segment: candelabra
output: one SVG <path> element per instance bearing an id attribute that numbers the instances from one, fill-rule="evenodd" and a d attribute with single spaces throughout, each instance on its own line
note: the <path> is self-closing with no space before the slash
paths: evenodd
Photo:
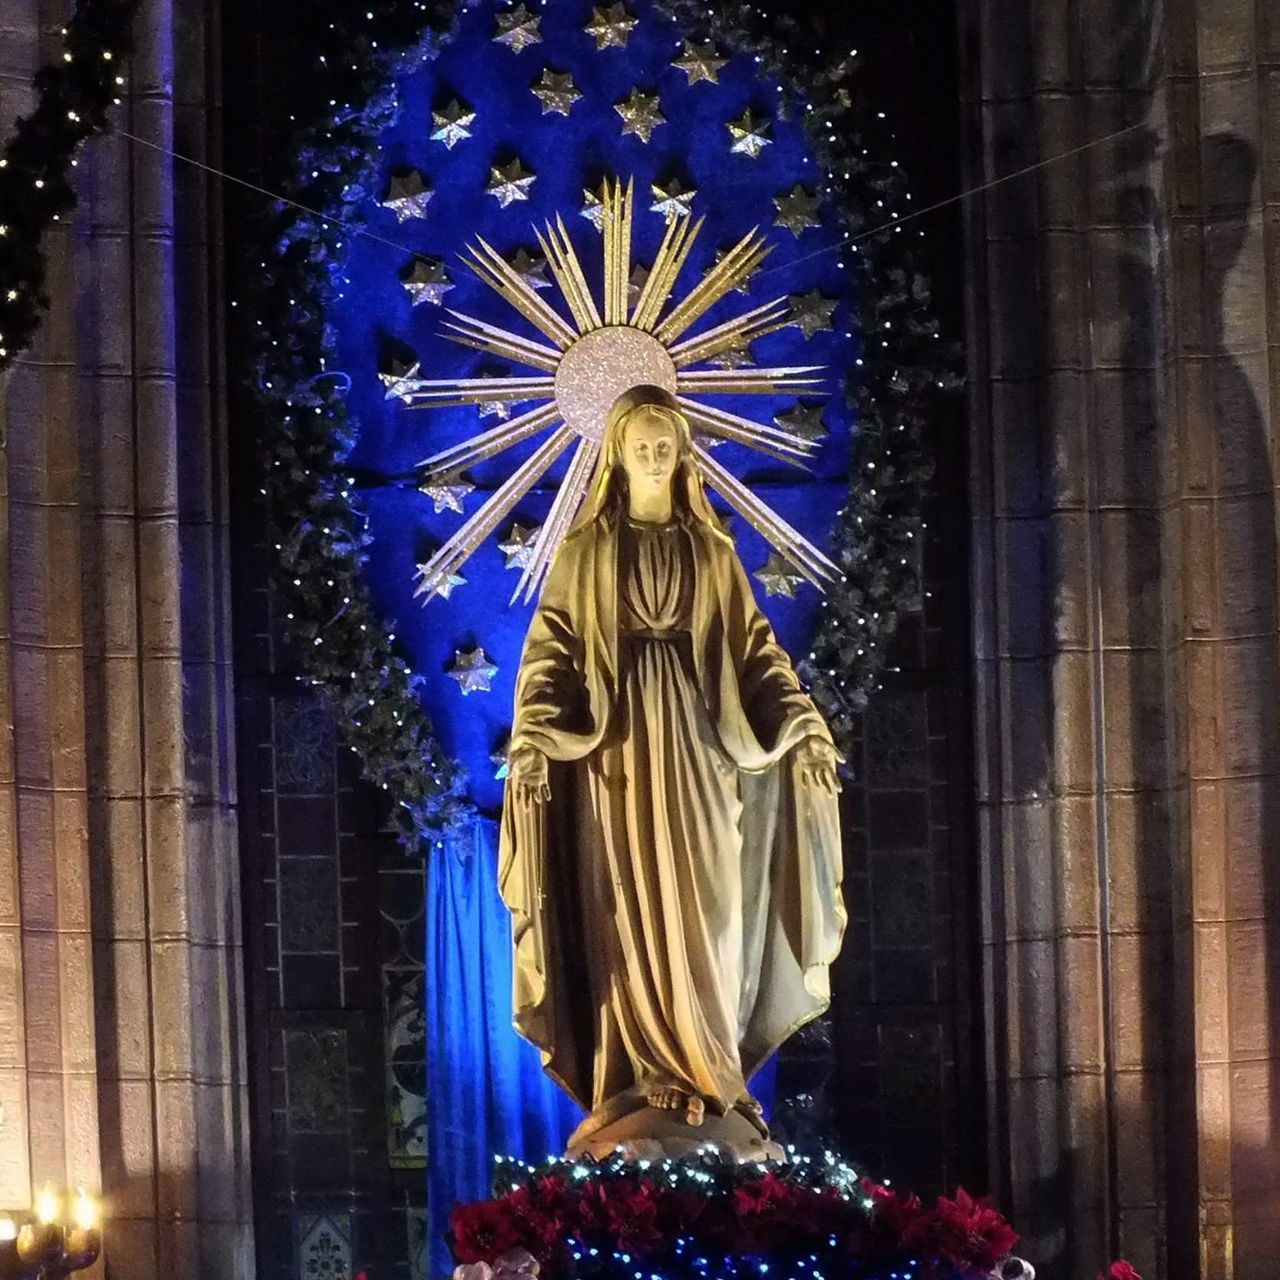
<path id="1" fill-rule="evenodd" d="M 0 1215 L 0 1280 L 60 1280 L 96 1261 L 101 1251 L 101 1240 L 99 1203 L 85 1191 L 60 1193 L 51 1187 L 46 1187 L 37 1195 L 34 1215 L 22 1223 L 7 1215 Z"/>

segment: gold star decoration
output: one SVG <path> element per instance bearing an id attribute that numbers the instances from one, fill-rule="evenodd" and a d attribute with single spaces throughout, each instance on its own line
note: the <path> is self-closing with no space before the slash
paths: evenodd
<path id="1" fill-rule="evenodd" d="M 532 563 L 541 526 L 526 527 L 517 522 L 513 524 L 511 531 L 505 540 L 499 543 L 499 548 L 505 557 L 505 568 L 525 570 Z"/>
<path id="2" fill-rule="evenodd" d="M 453 666 L 449 670 L 448 674 L 458 682 L 461 692 L 464 696 L 474 692 L 490 692 L 491 682 L 500 669 L 489 660 L 480 647 L 467 652 L 456 650 Z"/>
<path id="3" fill-rule="evenodd" d="M 490 180 L 486 190 L 499 201 L 500 206 L 505 208 L 515 201 L 525 201 L 529 200 L 528 189 L 535 180 L 535 175 L 525 170 L 518 157 L 503 166 L 491 166 Z"/>
<path id="4" fill-rule="evenodd" d="M 732 140 L 730 149 L 733 153 L 742 154 L 754 159 L 758 158 L 765 147 L 773 142 L 767 135 L 770 125 L 768 120 L 757 121 L 749 108 L 740 120 L 726 124 Z"/>
<path id="5" fill-rule="evenodd" d="M 583 96 L 575 87 L 570 72 L 558 73 L 545 68 L 540 82 L 532 87 L 532 91 L 539 100 L 544 115 L 553 113 L 568 116 L 573 104 Z"/>
<path id="6" fill-rule="evenodd" d="M 788 321 L 789 325 L 800 328 L 806 339 L 812 338 L 817 332 L 833 330 L 832 318 L 837 304 L 836 300 L 824 297 L 819 291 L 814 290 L 802 295 L 792 295 L 789 299 L 791 311 Z"/>
<path id="7" fill-rule="evenodd" d="M 726 64 L 726 60 L 717 58 L 714 42 L 708 42 L 697 46 L 685 41 L 683 55 L 671 64 L 686 73 L 688 86 L 703 81 L 718 85 L 718 71 Z"/>
<path id="8" fill-rule="evenodd" d="M 419 595 L 428 594 L 449 599 L 454 589 L 466 583 L 466 579 L 456 572 L 451 572 L 435 582 L 431 582 L 429 563 L 422 563 L 417 565 L 418 582 L 414 593 L 415 597 Z"/>
<path id="9" fill-rule="evenodd" d="M 799 403 L 787 413 L 775 417 L 774 422 L 781 429 L 793 435 L 809 441 L 818 441 L 828 436 L 828 430 L 823 421 L 824 406 Z"/>
<path id="10" fill-rule="evenodd" d="M 733 292 L 744 294 L 749 294 L 750 290 L 750 279 L 748 278 L 739 281 L 734 287 Z M 730 250 L 721 249 L 716 252 L 716 261 L 718 265 L 723 259 Z"/>
<path id="11" fill-rule="evenodd" d="M 403 286 L 412 298 L 412 305 L 416 307 L 425 302 L 441 306 L 446 293 L 454 287 L 447 277 L 444 263 L 438 260 L 420 258 L 415 261 L 411 274 L 401 282 Z"/>
<path id="12" fill-rule="evenodd" d="M 459 471 L 453 471 L 429 478 L 420 487 L 420 491 L 432 499 L 434 512 L 438 514 L 447 509 L 460 514 L 464 511 L 464 498 L 474 490 L 475 486 L 465 479 Z"/>
<path id="13" fill-rule="evenodd" d="M 585 28 L 586 32 L 595 38 L 598 51 L 610 47 L 623 48 L 627 43 L 631 32 L 638 24 L 638 20 L 628 14 L 624 4 L 620 2 L 606 8 L 594 7 L 591 20 Z"/>
<path id="14" fill-rule="evenodd" d="M 767 596 L 782 596 L 794 599 L 796 587 L 807 580 L 800 574 L 780 555 L 776 552 L 771 552 L 764 566 L 757 570 L 754 575 L 764 587 Z"/>
<path id="15" fill-rule="evenodd" d="M 591 190 L 583 188 L 584 202 L 579 214 L 591 223 L 597 231 L 602 231 L 605 214 L 604 205 L 599 195 Z"/>
<path id="16" fill-rule="evenodd" d="M 442 142 L 450 151 L 458 142 L 471 137 L 470 127 L 476 117 L 476 113 L 463 107 L 460 101 L 454 99 L 441 111 L 433 112 L 433 129 L 430 136 L 433 141 Z"/>
<path id="17" fill-rule="evenodd" d="M 790 194 L 773 198 L 778 212 L 774 224 L 790 231 L 797 237 L 807 228 L 820 226 L 820 221 L 816 215 L 821 203 L 819 198 L 806 192 L 803 186 L 798 184 Z"/>
<path id="18" fill-rule="evenodd" d="M 678 217 L 689 217 L 691 213 L 691 204 L 697 193 L 697 189 L 692 187 L 686 190 L 678 178 L 673 178 L 668 182 L 661 184 L 655 183 L 650 187 L 655 201 L 650 207 L 651 211 L 662 213 L 668 222 Z"/>
<path id="19" fill-rule="evenodd" d="M 424 217 L 433 194 L 418 171 L 412 170 L 405 174 L 392 176 L 389 183 L 388 193 L 381 203 L 386 208 L 394 213 L 399 224 L 411 219 Z"/>
<path id="20" fill-rule="evenodd" d="M 517 53 L 531 45 L 541 42 L 540 25 L 540 16 L 531 14 L 522 2 L 513 11 L 495 16 L 497 29 L 494 40 L 507 46 Z"/>
<path id="21" fill-rule="evenodd" d="M 633 88 L 628 98 L 616 104 L 614 108 L 623 121 L 622 132 L 624 136 L 630 134 L 640 137 L 643 142 L 649 143 L 656 128 L 666 122 L 665 118 L 659 108 L 659 99 L 657 94 L 644 94 L 637 88 Z"/>
<path id="22" fill-rule="evenodd" d="M 527 286 L 537 290 L 549 289 L 551 285 L 545 274 L 547 266 L 545 257 L 531 255 L 521 246 L 511 258 L 507 259 L 509 265 Z"/>
<path id="23" fill-rule="evenodd" d="M 386 399 L 401 397 L 401 393 L 407 390 L 406 384 L 417 377 L 420 370 L 420 363 L 416 360 L 408 364 L 403 361 L 392 359 L 390 372 L 380 372 L 378 376 L 386 388 Z"/>

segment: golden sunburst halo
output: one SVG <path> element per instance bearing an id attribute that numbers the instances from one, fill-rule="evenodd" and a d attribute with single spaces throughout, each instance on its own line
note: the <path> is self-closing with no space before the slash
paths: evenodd
<path id="1" fill-rule="evenodd" d="M 605 182 L 602 219 L 604 270 L 603 308 L 597 304 L 561 217 L 535 233 L 572 321 L 566 319 L 483 238 L 469 248 L 468 266 L 547 340 L 542 342 L 449 308 L 444 334 L 462 345 L 505 358 L 535 372 L 439 380 L 420 378 L 418 366 L 385 379 L 388 396 L 417 409 L 534 401 L 531 408 L 420 463 L 426 486 L 545 432 L 545 438 L 420 570 L 417 594 L 424 602 L 451 589 L 462 566 L 555 462 L 577 441 L 573 454 L 511 598 L 532 601 L 585 496 L 599 453 L 605 415 L 617 396 L 640 383 L 659 385 L 676 396 L 696 433 L 694 446 L 705 480 L 806 579 L 818 587 L 839 574 L 835 564 L 711 455 L 704 440 L 730 440 L 801 467 L 821 443 L 771 423 L 766 425 L 702 401 L 701 396 L 816 393 L 822 366 L 695 368 L 791 322 L 789 303 L 780 297 L 688 337 L 689 331 L 721 298 L 745 285 L 771 251 L 757 227 L 724 253 L 683 298 L 674 297 L 675 284 L 706 219 L 670 217 L 656 259 L 638 293 L 633 286 L 631 256 L 635 182 Z"/>

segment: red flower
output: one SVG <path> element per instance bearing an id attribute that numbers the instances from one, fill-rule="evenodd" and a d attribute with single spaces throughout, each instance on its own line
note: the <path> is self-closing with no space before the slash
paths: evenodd
<path id="1" fill-rule="evenodd" d="M 665 1238 L 659 1220 L 664 1198 L 661 1191 L 648 1179 L 622 1179 L 609 1183 L 599 1182 L 588 1184 L 580 1203 L 580 1220 L 584 1234 L 602 1234 L 609 1242 L 625 1252 L 643 1254 L 655 1251 L 663 1245 Z"/>
<path id="2" fill-rule="evenodd" d="M 1019 1237 L 1002 1215 L 985 1200 L 975 1200 L 960 1187 L 953 1199 L 939 1197 L 934 1209 L 917 1220 L 906 1233 L 909 1243 L 960 1268 L 985 1275 L 1009 1254 Z"/>
<path id="3" fill-rule="evenodd" d="M 546 1175 L 535 1179 L 527 1188 L 520 1188 L 508 1197 L 518 1215 L 527 1225 L 529 1238 L 537 1242 L 540 1247 L 533 1250 L 541 1261 L 547 1261 L 566 1239 L 577 1234 L 580 1228 L 580 1194 L 560 1175 Z"/>
<path id="4" fill-rule="evenodd" d="M 1142 1280 L 1142 1278 L 1133 1266 L 1125 1260 L 1119 1260 L 1112 1263 L 1106 1277 L 1099 1276 L 1099 1280 Z"/>
<path id="5" fill-rule="evenodd" d="M 734 1208 L 743 1236 L 741 1245 L 747 1249 L 770 1249 L 799 1235 L 810 1234 L 815 1230 L 818 1204 L 815 1197 L 769 1170 L 763 1176 L 738 1186 L 733 1193 Z"/>
<path id="6" fill-rule="evenodd" d="M 923 1214 L 921 1202 L 915 1194 L 905 1195 L 880 1184 L 864 1179 L 862 1183 L 862 1191 L 872 1202 L 870 1230 L 866 1234 L 869 1242 L 878 1252 L 902 1246 L 905 1239 L 914 1233 Z"/>
<path id="7" fill-rule="evenodd" d="M 450 1224 L 453 1255 L 459 1263 L 491 1262 L 523 1241 L 519 1219 L 509 1199 L 480 1201 L 469 1205 L 458 1204 L 453 1210 Z"/>

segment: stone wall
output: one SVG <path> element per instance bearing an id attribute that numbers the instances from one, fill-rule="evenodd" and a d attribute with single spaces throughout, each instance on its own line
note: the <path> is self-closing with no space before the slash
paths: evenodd
<path id="1" fill-rule="evenodd" d="M 1272 406 L 1280 381 L 1280 8 L 1238 0 L 1085 0 L 1073 5 L 961 0 L 968 184 L 1066 155 L 968 204 L 974 602 L 991 1159 L 996 1185 L 1050 1276 L 1091 1276 L 1105 1258 L 1124 1251 L 1147 1277 L 1274 1277 L 1280 1264 L 1280 965 L 1280 669 L 1277 662 L 1277 484 Z M 1123 129 L 1111 142 L 1067 154 Z"/>
<path id="2" fill-rule="evenodd" d="M 6 447 L 0 458 L 0 1132 L 0 1208 L 25 1206 L 43 1180 L 101 1189 L 108 1202 L 107 1248 L 115 1275 L 216 1280 L 252 1274 L 240 916 L 228 642 L 224 434 L 217 316 L 220 306 L 217 193 L 200 170 L 117 135 L 89 144 L 79 164 L 80 211 L 48 237 L 50 312 L 37 341 L 0 388 Z M 147 0 L 137 18 L 132 83 L 118 118 L 124 130 L 189 156 L 216 158 L 216 32 L 202 7 Z M 58 54 L 57 30 L 69 5 L 8 0 L 0 17 L 0 134 L 31 105 L 30 78 Z"/>

